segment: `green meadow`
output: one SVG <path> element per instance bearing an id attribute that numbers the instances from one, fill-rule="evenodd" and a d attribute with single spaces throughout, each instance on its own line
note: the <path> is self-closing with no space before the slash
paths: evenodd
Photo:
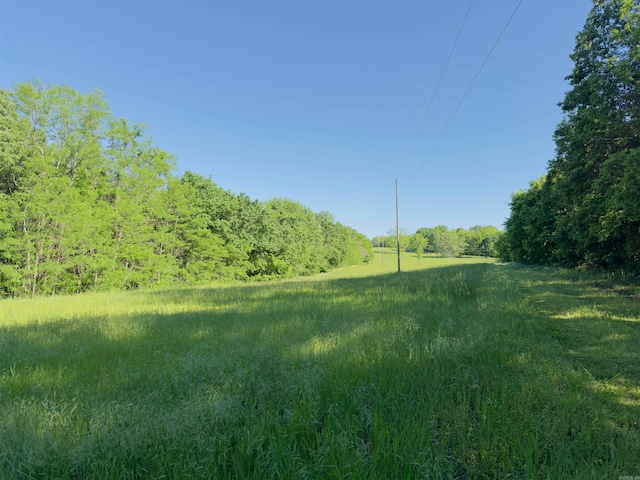
<path id="1" fill-rule="evenodd" d="M 457 479 L 615 479 L 640 473 L 640 289 L 584 273 L 500 263 L 484 258 L 447 259 L 404 255 L 402 273 L 396 273 L 396 259 L 389 252 L 369 265 L 349 267 L 311 278 L 275 282 L 0 300 L 0 478 L 115 479 L 158 478 L 316 479 L 320 478 Z"/>

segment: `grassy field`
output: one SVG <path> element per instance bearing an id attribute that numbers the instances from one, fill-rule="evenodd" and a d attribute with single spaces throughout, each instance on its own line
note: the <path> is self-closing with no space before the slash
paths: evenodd
<path id="1" fill-rule="evenodd" d="M 499 264 L 487 259 L 402 258 L 405 272 L 397 275 L 395 258 L 385 254 L 385 263 L 344 269 L 312 278 L 281 282 L 0 301 L 0 478 L 244 478 L 535 479 L 613 479 L 640 474 L 640 289 L 613 285 L 603 279 L 573 272 Z"/>

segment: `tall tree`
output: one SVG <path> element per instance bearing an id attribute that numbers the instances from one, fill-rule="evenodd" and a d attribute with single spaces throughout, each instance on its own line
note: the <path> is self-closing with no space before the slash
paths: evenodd
<path id="1" fill-rule="evenodd" d="M 113 182 L 110 197 L 113 208 L 113 263 L 108 282 L 120 288 L 135 288 L 141 286 L 169 283 L 178 276 L 178 265 L 172 252 L 176 238 L 171 232 L 171 213 L 167 207 L 167 188 L 174 162 L 173 157 L 163 150 L 153 145 L 151 141 L 144 136 L 144 126 L 140 125 L 129 126 L 125 119 L 112 119 L 107 136 L 108 147 L 107 154 L 113 166 Z"/>
<path id="2" fill-rule="evenodd" d="M 19 132 L 21 148 L 19 155 L 8 155 L 9 174 L 4 176 L 4 190 L 10 194 L 13 205 L 11 220 L 11 239 L 3 250 L 19 273 L 11 277 L 19 280 L 22 292 L 31 294 L 73 291 L 77 289 L 75 279 L 68 273 L 79 265 L 72 258 L 84 248 L 80 245 L 87 241 L 87 228 L 83 215 L 93 202 L 102 175 L 101 136 L 102 121 L 108 116 L 105 102 L 97 91 L 86 96 L 64 86 L 47 87 L 37 82 L 18 85 L 12 95 L 12 100 L 18 120 L 13 122 Z"/>
<path id="3" fill-rule="evenodd" d="M 572 87 L 560 105 L 566 116 L 555 131 L 557 155 L 551 162 L 542 186 L 526 198 L 532 208 L 520 209 L 523 198 L 514 197 L 508 230 L 527 221 L 519 216 L 524 212 L 540 227 L 526 235 L 509 233 L 511 249 L 519 260 L 534 262 L 549 261 L 570 266 L 580 265 L 640 271 L 640 218 L 636 205 L 640 204 L 640 192 L 637 187 L 640 138 L 640 4 L 633 0 L 596 0 L 583 29 L 577 36 L 573 55 L 574 67 L 568 78 Z M 543 245 L 535 255 L 524 253 L 523 243 Z"/>
<path id="4" fill-rule="evenodd" d="M 415 250 L 417 258 L 420 259 L 423 255 L 425 249 L 427 245 L 427 239 L 419 233 L 415 233 L 411 238 L 411 247 Z"/>
<path id="5" fill-rule="evenodd" d="M 438 226 L 434 228 L 435 231 L 433 241 L 433 248 L 434 252 L 440 255 L 448 257 L 457 257 L 463 254 L 466 243 L 464 238 L 455 230 L 450 230 L 445 226 Z"/>
<path id="6" fill-rule="evenodd" d="M 35 81 L 17 85 L 12 91 L 0 90 L 0 296 L 70 293 L 91 290 L 162 286 L 181 281 L 192 284 L 222 279 L 242 279 L 309 274 L 347 264 L 361 263 L 371 258 L 371 245 L 363 235 L 337 222 L 326 212 L 318 214 L 291 200 L 277 199 L 264 203 L 223 190 L 212 181 L 187 171 L 180 179 L 174 175 L 175 159 L 147 137 L 144 125 L 131 125 L 124 119 L 113 117 L 102 95 L 97 91 L 84 94 L 65 86 L 48 86 Z"/>

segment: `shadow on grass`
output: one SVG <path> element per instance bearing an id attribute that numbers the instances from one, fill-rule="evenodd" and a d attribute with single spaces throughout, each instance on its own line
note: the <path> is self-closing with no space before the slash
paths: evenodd
<path id="1" fill-rule="evenodd" d="M 637 301 L 614 297 L 585 283 L 574 282 L 553 271 L 498 265 L 471 265 L 359 278 L 136 292 L 150 308 L 132 315 L 120 314 L 2 328 L 0 342 L 2 372 L 0 428 L 4 433 L 0 469 L 19 476 L 126 477 L 202 475 L 263 478 L 339 477 L 380 475 L 391 478 L 502 478 L 510 474 L 517 478 L 582 478 L 640 474 L 640 438 L 637 427 L 640 361 Z M 176 312 L 162 313 L 170 305 Z"/>

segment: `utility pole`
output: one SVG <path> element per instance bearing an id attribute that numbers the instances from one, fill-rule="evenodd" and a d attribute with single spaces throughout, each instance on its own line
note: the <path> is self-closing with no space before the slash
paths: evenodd
<path id="1" fill-rule="evenodd" d="M 398 181 L 396 178 L 396 226 L 397 248 L 397 256 L 398 268 L 398 272 L 401 272 L 400 251 L 400 233 L 399 229 L 398 198 Z"/>

